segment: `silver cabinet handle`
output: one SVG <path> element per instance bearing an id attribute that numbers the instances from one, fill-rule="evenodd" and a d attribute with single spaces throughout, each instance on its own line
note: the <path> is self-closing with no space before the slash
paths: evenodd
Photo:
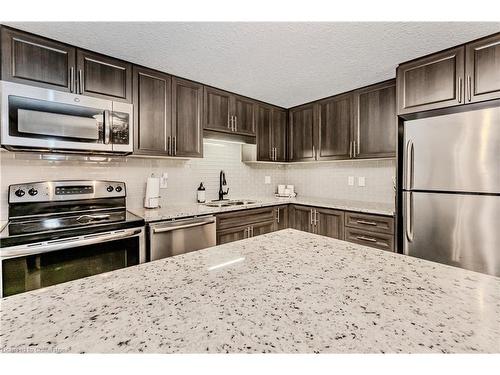
<path id="1" fill-rule="evenodd" d="M 70 92 L 72 92 L 72 94 L 75 90 L 75 82 L 74 71 L 74 67 L 70 67 Z"/>
<path id="2" fill-rule="evenodd" d="M 413 227 L 413 199 L 412 192 L 409 192 L 405 201 L 405 225 L 406 227 L 405 232 L 408 242 L 412 242 L 414 238 Z"/>
<path id="3" fill-rule="evenodd" d="M 232 132 L 232 116 L 228 116 L 227 126 L 229 130 L 230 129 Z"/>
<path id="4" fill-rule="evenodd" d="M 210 224 L 215 223 L 215 218 L 211 217 L 211 218 L 200 221 L 194 222 L 195 223 L 179 224 L 175 223 L 175 222 L 167 224 L 167 226 L 163 227 L 153 227 L 152 230 L 153 233 L 162 233 L 169 232 L 175 230 L 188 228 L 206 225 Z"/>
<path id="5" fill-rule="evenodd" d="M 352 158 L 353 156 L 352 147 L 353 149 L 353 141 L 350 142 L 349 151 L 349 157 Z"/>
<path id="6" fill-rule="evenodd" d="M 254 234 L 254 229 L 252 225 L 251 230 L 251 235 L 253 238 Z"/>
<path id="7" fill-rule="evenodd" d="M 378 241 L 374 238 L 362 236 L 357 236 L 356 238 L 360 240 L 371 242 L 375 243 L 376 242 Z"/>
<path id="8" fill-rule="evenodd" d="M 378 224 L 376 222 L 361 220 L 356 220 L 357 223 L 360 224 L 375 226 Z"/>
<path id="9" fill-rule="evenodd" d="M 316 209 L 315 212 L 315 224 L 316 226 L 319 222 L 319 215 Z"/>
<path id="10" fill-rule="evenodd" d="M 66 239 L 50 241 L 43 243 L 14 246 L 10 248 L 3 248 L 2 250 L 1 259 L 11 258 L 31 255 L 72 248 L 77 247 L 84 246 L 126 238 L 135 236 L 143 232 L 143 228 L 136 228 L 134 229 L 117 231 L 77 237 L 66 238 Z"/>
<path id="11" fill-rule="evenodd" d="M 313 209 L 311 209 L 310 212 L 310 225 L 313 225 Z"/>
<path id="12" fill-rule="evenodd" d="M 110 140 L 111 130 L 111 120 L 110 111 L 108 110 L 104 110 L 104 142 L 105 144 L 109 144 Z"/>
<path id="13" fill-rule="evenodd" d="M 458 102 L 461 103 L 462 101 L 462 77 L 459 77 L 458 80 Z"/>
<path id="14" fill-rule="evenodd" d="M 173 136 L 173 147 L 172 145 L 173 150 L 173 154 L 175 157 L 177 153 L 177 149 L 176 136 Z"/>
<path id="15" fill-rule="evenodd" d="M 234 131 L 237 132 L 237 125 L 238 125 L 237 121 L 237 117 L 235 114 L 234 119 Z M 253 232 L 252 235 L 253 237 Z"/>
<path id="16" fill-rule="evenodd" d="M 406 148 L 406 164 L 405 162 L 406 170 L 406 184 L 405 188 L 407 189 L 411 189 L 413 184 L 413 164 L 414 152 L 414 148 L 412 140 L 408 140 Z"/>
<path id="17" fill-rule="evenodd" d="M 171 138 L 169 135 L 167 138 L 167 154 L 170 155 L 171 155 Z"/>
<path id="18" fill-rule="evenodd" d="M 280 221 L 280 210 L 279 206 L 276 210 L 276 222 L 279 223 Z"/>
<path id="19" fill-rule="evenodd" d="M 469 74 L 467 77 L 467 82 L 468 90 L 467 88 L 468 94 L 468 101 L 471 102 L 472 90 L 472 84 L 471 77 Z"/>
<path id="20" fill-rule="evenodd" d="M 84 89 L 83 88 L 84 84 L 83 77 L 83 72 L 80 68 L 79 73 L 79 94 L 82 94 Z"/>

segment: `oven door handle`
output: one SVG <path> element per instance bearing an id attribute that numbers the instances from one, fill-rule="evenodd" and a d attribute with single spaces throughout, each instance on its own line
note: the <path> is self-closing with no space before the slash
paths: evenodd
<path id="1" fill-rule="evenodd" d="M 0 249 L 1 260 L 5 259 L 32 255 L 65 249 L 89 245 L 132 237 L 136 236 L 143 232 L 143 228 L 132 228 L 134 229 L 121 230 L 82 236 L 33 244 L 27 244 L 9 247 Z"/>

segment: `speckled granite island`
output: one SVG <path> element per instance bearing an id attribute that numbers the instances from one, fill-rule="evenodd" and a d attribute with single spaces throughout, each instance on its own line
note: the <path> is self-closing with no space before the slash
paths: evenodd
<path id="1" fill-rule="evenodd" d="M 1 350 L 5 352 L 94 352 L 215 353 L 236 352 L 255 353 L 398 352 L 500 352 L 500 278 L 485 275 L 307 233 L 288 229 L 277 232 L 43 289 L 2 299 L 1 309 Z"/>

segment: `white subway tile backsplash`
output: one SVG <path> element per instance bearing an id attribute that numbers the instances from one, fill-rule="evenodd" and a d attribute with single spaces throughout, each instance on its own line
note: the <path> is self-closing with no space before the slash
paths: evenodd
<path id="1" fill-rule="evenodd" d="M 218 194 L 220 170 L 225 170 L 229 190 L 229 198 L 237 198 L 271 196 L 276 190 L 278 184 L 293 184 L 298 194 L 321 198 L 332 198 L 391 203 L 394 199 L 393 180 L 395 172 L 395 164 L 394 160 L 341 162 L 281 165 L 252 163 L 248 164 L 241 162 L 241 146 L 235 143 L 221 142 L 211 140 L 204 143 L 204 158 L 184 160 L 122 157 L 109 159 L 96 157 L 94 161 L 74 160 L 46 160 L 35 154 L 0 152 L 0 220 L 5 220 L 8 215 L 7 191 L 10 184 L 38 181 L 66 179 L 95 179 L 124 181 L 127 186 L 127 206 L 132 207 L 142 207 L 146 178 L 152 173 L 158 176 L 168 172 L 168 187 L 162 190 L 161 206 L 196 202 L 196 188 L 202 180 L 206 188 L 206 200 L 217 199 Z M 348 176 L 354 176 L 356 181 L 359 176 L 365 177 L 365 187 L 347 186 Z M 272 183 L 265 184 L 268 175 Z"/>

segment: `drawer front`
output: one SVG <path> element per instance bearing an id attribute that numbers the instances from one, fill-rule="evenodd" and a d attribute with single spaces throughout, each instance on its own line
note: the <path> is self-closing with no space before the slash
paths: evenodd
<path id="1" fill-rule="evenodd" d="M 394 233 L 394 221 L 393 217 L 389 216 L 383 216 L 366 214 L 351 212 L 346 212 L 345 217 L 345 226 L 348 227 L 361 229 L 370 231 L 374 232 L 391 234 Z"/>
<path id="2" fill-rule="evenodd" d="M 379 233 L 356 229 L 345 227 L 345 239 L 346 241 L 367 246 L 389 251 L 394 251 L 394 238 L 392 234 Z"/>
<path id="3" fill-rule="evenodd" d="M 266 208 L 262 208 L 246 210 L 243 210 L 235 212 L 231 212 L 217 215 L 217 230 L 220 230 L 253 224 L 254 223 L 268 221 L 274 221 L 274 207 L 270 207 Z"/>

